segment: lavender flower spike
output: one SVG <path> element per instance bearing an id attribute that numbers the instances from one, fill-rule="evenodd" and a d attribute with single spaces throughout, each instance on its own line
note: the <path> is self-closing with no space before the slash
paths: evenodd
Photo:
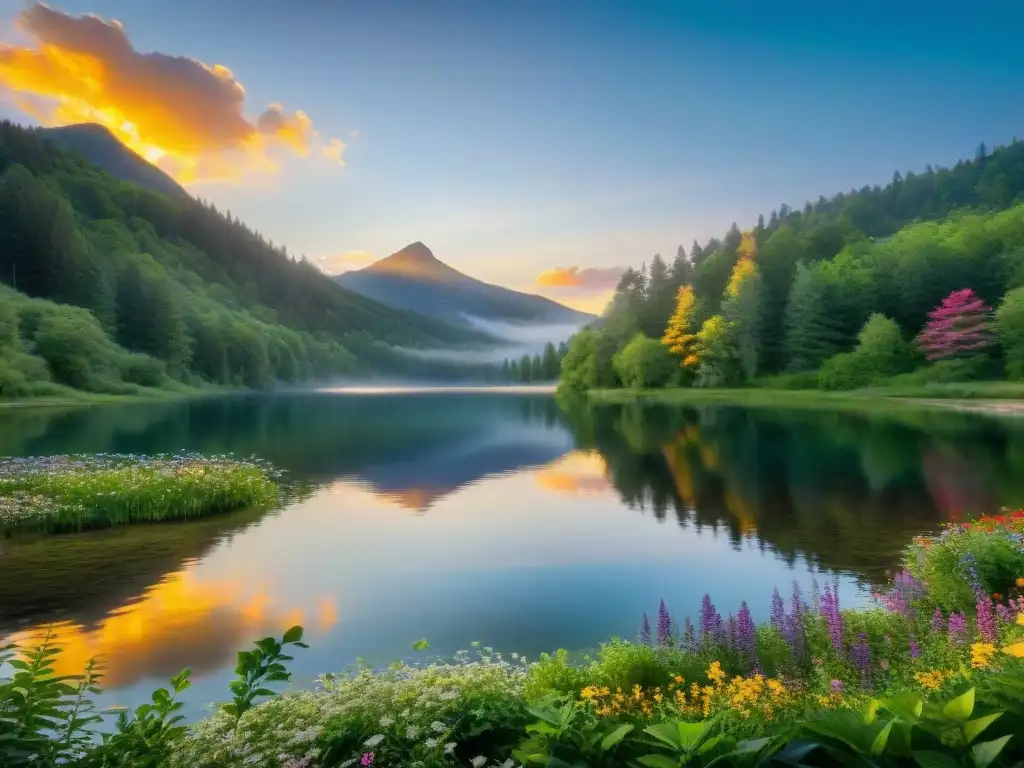
<path id="1" fill-rule="evenodd" d="M 669 646 L 671 639 L 671 620 L 663 598 L 660 603 L 658 617 L 656 633 L 656 645 L 660 647 Z"/>
<path id="2" fill-rule="evenodd" d="M 753 667 L 758 668 L 756 637 L 756 626 L 752 618 L 747 602 L 743 601 L 738 612 L 737 623 L 737 648 L 747 656 Z M 779 603 L 781 604 L 781 597 Z"/>
<path id="3" fill-rule="evenodd" d="M 781 596 L 777 587 L 773 591 L 771 606 L 771 617 L 770 622 L 773 627 L 780 631 L 783 630 L 785 618 L 785 607 Z"/>
<path id="4" fill-rule="evenodd" d="M 717 628 L 717 623 L 716 618 L 718 615 L 717 611 L 711 600 L 710 595 L 706 593 L 702 600 L 700 618 L 700 632 L 703 639 L 714 635 Z"/>
<path id="5" fill-rule="evenodd" d="M 649 620 L 647 614 L 643 612 L 643 618 L 641 628 L 639 634 L 639 642 L 642 644 L 650 644 L 652 635 L 651 634 L 651 629 Z"/>

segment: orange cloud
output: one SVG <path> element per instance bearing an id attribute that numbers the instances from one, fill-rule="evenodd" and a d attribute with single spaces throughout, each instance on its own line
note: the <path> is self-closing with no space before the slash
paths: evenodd
<path id="1" fill-rule="evenodd" d="M 34 48 L 0 44 L 0 86 L 14 93 L 18 107 L 47 126 L 91 122 L 103 124 L 132 149 L 183 183 L 240 178 L 246 171 L 273 172 L 278 166 L 272 156 L 274 149 L 285 149 L 304 157 L 322 144 L 309 117 L 302 111 L 287 112 L 280 104 L 271 104 L 253 120 L 245 118 L 245 89 L 228 67 L 159 52 L 141 53 L 134 49 L 124 28 L 117 20 L 106 20 L 95 15 L 71 16 L 36 1 L 20 13 L 16 23 L 37 42 Z M 318 153 L 339 163 L 345 146 L 339 139 L 330 139 Z"/>
<path id="2" fill-rule="evenodd" d="M 541 287 L 576 290 L 590 292 L 608 291 L 616 286 L 625 269 L 620 267 L 601 268 L 593 267 L 562 267 L 543 271 L 536 279 L 536 284 Z"/>

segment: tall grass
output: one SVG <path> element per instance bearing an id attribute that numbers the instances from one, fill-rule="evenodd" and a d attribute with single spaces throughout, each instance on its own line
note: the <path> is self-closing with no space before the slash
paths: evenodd
<path id="1" fill-rule="evenodd" d="M 225 456 L 207 457 L 190 454 L 145 456 L 100 454 L 88 456 L 81 455 L 0 459 L 0 531 L 5 535 L 27 531 L 50 532 L 78 531 L 124 524 L 190 518 L 273 502 L 278 497 L 277 472 L 270 466 L 254 459 L 240 460 Z"/>

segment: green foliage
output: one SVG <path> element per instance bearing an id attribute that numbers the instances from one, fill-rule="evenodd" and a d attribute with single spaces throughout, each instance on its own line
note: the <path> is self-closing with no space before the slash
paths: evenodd
<path id="1" fill-rule="evenodd" d="M 255 650 L 238 652 L 238 663 L 235 670 L 236 678 L 229 684 L 234 699 L 222 707 L 228 715 L 238 718 L 251 709 L 255 700 L 260 697 L 273 696 L 275 692 L 264 686 L 276 682 L 287 682 L 291 677 L 284 664 L 294 658 L 284 653 L 284 646 L 291 645 L 301 648 L 309 648 L 302 642 L 303 630 L 301 626 L 294 626 L 285 632 L 280 641 L 270 637 L 257 641 Z"/>
<path id="2" fill-rule="evenodd" d="M 1006 372 L 1009 378 L 1017 380 L 1024 379 L 1024 286 L 1009 291 L 1003 298 L 995 313 L 995 328 L 1002 346 L 1006 363 Z"/>
<path id="3" fill-rule="evenodd" d="M 790 291 L 784 318 L 785 334 L 784 350 L 788 361 L 786 366 L 789 371 L 805 371 L 816 370 L 827 359 L 835 355 L 843 339 L 837 328 L 828 284 L 819 271 L 799 262 Z"/>
<path id="4" fill-rule="evenodd" d="M 662 387 L 666 384 L 677 368 L 676 362 L 668 348 L 658 340 L 649 338 L 639 333 L 613 358 L 613 366 L 619 378 L 625 386 L 636 388 Z"/>
<path id="5" fill-rule="evenodd" d="M 268 503 L 277 499 L 276 471 L 260 463 L 220 458 L 213 459 L 183 454 L 173 457 L 69 456 L 45 457 L 32 460 L 0 460 L 0 533 L 7 534 L 26 531 L 75 531 L 123 524 L 193 517 Z"/>
<path id="6" fill-rule="evenodd" d="M 516 759 L 526 766 L 558 766 L 583 765 L 595 767 L 621 765 L 621 757 L 616 754 L 616 748 L 635 727 L 630 724 L 604 726 L 593 722 L 592 718 L 588 718 L 584 709 L 573 699 L 549 698 L 528 709 L 536 721 L 526 726 L 526 732 L 531 735 L 519 745 L 513 753 Z"/>
<path id="7" fill-rule="evenodd" d="M 914 356 L 910 347 L 903 338 L 895 322 L 879 314 L 874 314 L 869 318 L 858 336 L 858 343 L 853 352 L 839 354 L 826 361 L 818 375 L 821 388 L 830 390 L 853 389 L 881 383 L 890 377 L 908 370 L 914 365 Z"/>

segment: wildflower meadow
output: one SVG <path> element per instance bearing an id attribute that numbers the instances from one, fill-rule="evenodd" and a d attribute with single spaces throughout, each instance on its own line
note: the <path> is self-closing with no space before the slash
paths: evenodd
<path id="1" fill-rule="evenodd" d="M 277 470 L 255 459 L 241 460 L 225 456 L 211 457 L 183 453 L 169 456 L 100 455 L 0 459 L 0 534 L 8 535 L 28 531 L 51 532 L 77 531 L 129 523 L 150 522 L 193 517 L 273 502 L 278 495 Z"/>
<path id="2" fill-rule="evenodd" d="M 680 622 L 663 600 L 653 615 L 641 615 L 636 639 L 613 639 L 581 663 L 571 663 L 565 650 L 532 661 L 476 645 L 450 659 L 323 676 L 315 690 L 276 693 L 268 685 L 288 681 L 289 650 L 304 647 L 299 626 L 240 653 L 230 699 L 199 723 L 186 727 L 178 721 L 178 695 L 188 689 L 188 670 L 153 695 L 153 703 L 124 714 L 100 737 L 90 731 L 101 717 L 89 700 L 103 679 L 99 664 L 91 664 L 81 678 L 55 680 L 47 671 L 58 648 L 10 649 L 5 660 L 15 669 L 10 679 L 0 679 L 0 764 L 7 766 L 167 766 L 171 768 L 387 766 L 441 767 L 586 766 L 888 766 L 1010 768 L 1024 759 L 1024 512 L 984 517 L 914 541 L 906 550 L 903 567 L 865 609 L 843 607 L 835 583 L 817 583 L 805 594 L 798 586 L 772 592 L 770 620 L 756 624 L 746 602 L 723 612 L 709 594 Z"/>

